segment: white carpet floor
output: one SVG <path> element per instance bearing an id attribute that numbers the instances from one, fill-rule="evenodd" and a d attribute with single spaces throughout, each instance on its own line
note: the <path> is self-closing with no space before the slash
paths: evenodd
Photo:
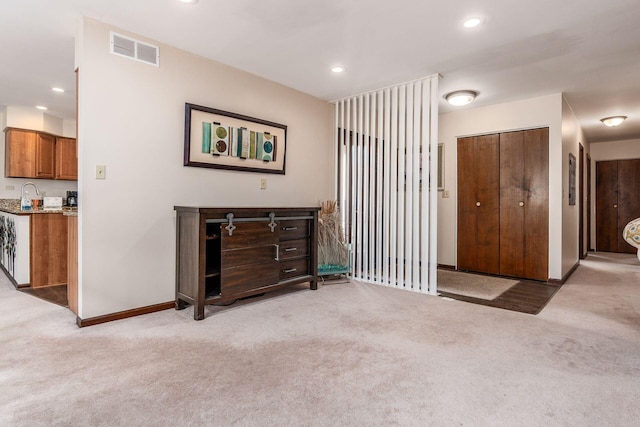
<path id="1" fill-rule="evenodd" d="M 327 285 L 314 292 L 305 288 L 224 308 L 208 307 L 206 320 L 194 322 L 191 308 L 181 311 L 170 310 L 80 329 L 76 328 L 71 311 L 16 291 L 5 281 L 0 282 L 0 426 L 172 426 L 176 425 L 309 426 L 399 425 L 420 426 L 639 426 L 640 418 L 640 265 L 629 256 L 591 253 L 541 313 L 536 316 L 360 283 Z"/>

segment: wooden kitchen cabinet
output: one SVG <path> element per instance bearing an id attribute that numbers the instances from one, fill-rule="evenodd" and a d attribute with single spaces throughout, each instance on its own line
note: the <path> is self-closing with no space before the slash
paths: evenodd
<path id="1" fill-rule="evenodd" d="M 67 284 L 68 260 L 68 218 L 60 213 L 32 214 L 30 228 L 30 247 L 31 251 L 30 268 L 31 288 Z"/>
<path id="2" fill-rule="evenodd" d="M 77 180 L 77 145 L 75 139 L 58 137 L 47 133 L 37 131 L 13 128 L 6 128 L 5 133 L 5 177 L 12 177 L 52 179 Z"/>
<path id="3" fill-rule="evenodd" d="M 194 319 L 199 320 L 204 319 L 204 305 L 228 303 L 240 298 L 251 296 L 295 284 L 309 282 L 311 289 L 317 289 L 317 225 L 319 208 L 218 208 L 174 207 L 177 212 L 176 237 L 177 252 L 176 265 L 176 309 L 182 309 L 188 304 L 194 305 Z"/>
<path id="4" fill-rule="evenodd" d="M 55 160 L 55 179 L 68 180 L 77 180 L 78 161 L 77 160 L 77 141 L 73 138 L 66 138 L 58 137 L 56 139 Z"/>
<path id="5" fill-rule="evenodd" d="M 69 309 L 75 314 L 78 315 L 78 219 L 77 215 L 66 216 L 68 223 L 68 228 L 67 249 L 68 253 L 67 266 L 67 297 Z"/>

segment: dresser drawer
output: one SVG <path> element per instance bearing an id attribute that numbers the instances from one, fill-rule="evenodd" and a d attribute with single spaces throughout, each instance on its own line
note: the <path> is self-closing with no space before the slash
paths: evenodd
<path id="1" fill-rule="evenodd" d="M 298 240 L 281 241 L 279 247 L 279 256 L 280 260 L 285 260 L 287 259 L 305 256 L 309 254 L 309 239 L 296 239 Z"/>
<path id="2" fill-rule="evenodd" d="M 279 226 L 279 234 L 280 240 L 289 240 L 303 238 L 309 236 L 309 220 L 284 220 L 280 221 Z"/>
<path id="3" fill-rule="evenodd" d="M 284 280 L 290 279 L 295 277 L 304 276 L 309 274 L 309 258 L 304 258 L 300 259 L 297 259 L 285 261 L 281 261 L 279 265 L 280 271 L 279 277 L 281 281 Z"/>

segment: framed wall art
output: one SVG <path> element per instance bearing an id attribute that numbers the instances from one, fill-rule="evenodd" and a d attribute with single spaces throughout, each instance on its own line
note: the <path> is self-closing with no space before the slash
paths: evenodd
<path id="1" fill-rule="evenodd" d="M 576 159 L 575 154 L 569 153 L 569 178 L 568 201 L 568 205 L 576 205 Z"/>
<path id="2" fill-rule="evenodd" d="M 437 174 L 437 187 L 438 191 L 444 191 L 444 143 L 439 143 L 437 151 L 437 169 L 438 167 Z"/>
<path id="3" fill-rule="evenodd" d="M 188 166 L 265 173 L 285 174 L 286 134 L 287 126 L 260 119 L 198 105 L 186 103 L 185 108 L 184 164 Z"/>

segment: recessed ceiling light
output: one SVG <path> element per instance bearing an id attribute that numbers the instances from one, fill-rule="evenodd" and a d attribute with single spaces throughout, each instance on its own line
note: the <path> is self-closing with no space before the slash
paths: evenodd
<path id="1" fill-rule="evenodd" d="M 457 106 L 461 106 L 466 105 L 470 103 L 474 100 L 478 93 L 474 91 L 468 90 L 458 91 L 452 92 L 446 95 L 445 94 L 445 99 L 452 105 Z"/>
<path id="2" fill-rule="evenodd" d="M 37 105 L 39 106 L 34 107 L 40 110 L 47 110 L 49 109 L 45 106 Z"/>
<path id="3" fill-rule="evenodd" d="M 66 91 L 62 88 L 58 87 L 54 87 L 53 86 L 52 91 L 59 93 L 63 93 Z"/>
<path id="4" fill-rule="evenodd" d="M 341 66 L 335 66 L 331 68 L 331 71 L 334 73 L 342 73 L 344 70 L 345 69 Z"/>
<path id="5" fill-rule="evenodd" d="M 626 116 L 610 116 L 612 117 L 608 117 L 601 119 L 601 122 L 605 125 L 609 127 L 614 127 L 619 125 L 628 117 Z"/>
<path id="6" fill-rule="evenodd" d="M 194 4 L 198 2 L 198 0 L 177 0 L 180 2 L 186 4 Z"/>

